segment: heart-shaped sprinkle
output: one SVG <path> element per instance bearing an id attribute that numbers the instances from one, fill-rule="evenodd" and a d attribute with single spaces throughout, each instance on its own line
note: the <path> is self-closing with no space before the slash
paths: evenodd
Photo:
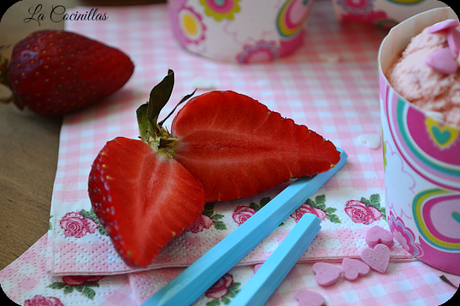
<path id="1" fill-rule="evenodd" d="M 375 225 L 367 231 L 365 239 L 366 243 L 372 248 L 376 246 L 377 244 L 382 243 L 386 245 L 391 248 L 394 244 L 394 242 L 393 235 L 388 231 L 384 229 L 377 225 Z"/>
<path id="2" fill-rule="evenodd" d="M 332 264 L 325 263 L 321 262 L 318 262 L 313 265 L 312 269 L 315 275 L 315 279 L 318 284 L 322 286 L 328 286 L 333 284 L 337 282 L 340 277 L 342 273 L 342 269 Z"/>
<path id="3" fill-rule="evenodd" d="M 369 265 L 359 260 L 352 259 L 348 258 L 344 258 L 342 262 L 342 267 L 344 278 L 350 281 L 355 281 L 358 277 L 359 276 L 363 276 L 369 273 L 370 269 Z"/>
<path id="4" fill-rule="evenodd" d="M 301 289 L 296 291 L 295 296 L 299 306 L 320 306 L 324 304 L 325 304 L 325 298 L 320 294 L 316 292 L 305 289 Z"/>
<path id="5" fill-rule="evenodd" d="M 358 136 L 358 141 L 361 143 L 365 144 L 371 149 L 377 149 L 380 147 L 381 141 L 380 135 L 376 134 L 362 134 Z"/>
<path id="6" fill-rule="evenodd" d="M 389 263 L 390 257 L 390 250 L 387 245 L 383 244 L 377 244 L 373 249 L 369 248 L 363 249 L 360 254 L 361 259 L 370 266 L 370 268 L 380 273 L 385 273 L 387 269 Z"/>
<path id="7" fill-rule="evenodd" d="M 426 58 L 425 63 L 434 70 L 440 73 L 447 74 L 451 74 L 456 73 L 458 68 L 458 64 L 454 58 L 454 54 L 449 47 L 439 49 Z"/>
<path id="8" fill-rule="evenodd" d="M 460 25 L 459 21 L 453 19 L 450 19 L 440 22 L 437 23 L 430 27 L 430 28 L 428 31 L 430 34 L 438 32 L 444 30 L 457 27 Z"/>
<path id="9" fill-rule="evenodd" d="M 450 28 L 448 31 L 447 35 L 447 39 L 448 45 L 451 50 L 454 54 L 458 56 L 460 52 L 460 30 L 459 32 L 458 28 Z"/>

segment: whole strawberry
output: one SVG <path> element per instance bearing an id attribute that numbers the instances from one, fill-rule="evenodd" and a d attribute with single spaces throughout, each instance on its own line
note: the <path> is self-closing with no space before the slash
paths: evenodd
<path id="1" fill-rule="evenodd" d="M 134 65 L 128 56 L 119 50 L 78 34 L 66 31 L 50 30 L 41 30 L 32 33 L 14 46 L 6 77 L 5 72 L 1 72 L 3 81 L 12 88 L 15 102 L 20 108 L 26 107 L 41 115 L 62 115 L 95 103 L 110 95 L 122 87 L 130 78 L 134 70 Z"/>

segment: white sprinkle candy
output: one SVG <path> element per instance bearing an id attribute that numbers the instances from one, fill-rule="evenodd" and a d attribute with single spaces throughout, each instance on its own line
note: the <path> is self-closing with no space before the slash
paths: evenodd
<path id="1" fill-rule="evenodd" d="M 202 77 L 198 77 L 192 80 L 192 87 L 199 89 L 207 90 L 216 88 L 216 87 L 213 81 L 210 80 Z"/>
<path id="2" fill-rule="evenodd" d="M 376 134 L 362 134 L 358 136 L 358 141 L 366 145 L 371 149 L 377 149 L 380 147 L 381 143 L 381 139 L 380 135 Z"/>

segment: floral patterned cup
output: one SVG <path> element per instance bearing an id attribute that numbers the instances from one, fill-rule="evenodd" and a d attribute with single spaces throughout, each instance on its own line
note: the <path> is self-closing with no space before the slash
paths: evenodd
<path id="1" fill-rule="evenodd" d="M 348 0 L 332 0 L 334 7 L 336 17 L 343 22 L 350 22 L 374 25 L 378 27 L 389 28 L 406 19 L 416 14 L 438 7 L 445 7 L 446 5 L 440 1 L 432 0 Z"/>
<path id="2" fill-rule="evenodd" d="M 446 19 L 458 19 L 451 8 L 437 8 L 417 15 L 395 26 L 381 44 L 379 54 L 380 86 L 380 96 L 384 145 L 385 189 L 387 222 L 396 240 L 409 252 L 424 262 L 436 268 L 460 276 L 460 128 L 430 116 L 403 98 L 392 88 L 384 74 L 396 60 L 412 38 L 426 27 Z"/>
<path id="3" fill-rule="evenodd" d="M 168 0 L 171 24 L 175 36 L 180 45 L 191 52 L 210 58 L 225 61 L 242 63 L 265 62 L 290 54 L 302 44 L 303 40 L 306 22 L 309 16 L 313 0 L 264 0 L 260 1 L 254 0 Z"/>

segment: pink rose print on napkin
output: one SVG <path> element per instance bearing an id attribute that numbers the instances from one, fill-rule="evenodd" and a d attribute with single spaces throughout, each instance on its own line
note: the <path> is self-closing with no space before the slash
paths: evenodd
<path id="1" fill-rule="evenodd" d="M 290 215 L 295 221 L 297 223 L 305 213 L 310 213 L 316 215 L 321 221 L 328 220 L 334 223 L 341 223 L 341 222 L 337 215 L 333 214 L 336 210 L 336 208 L 330 207 L 326 207 L 326 195 L 319 195 L 315 197 L 315 200 L 308 199 L 297 209 Z"/>
<path id="2" fill-rule="evenodd" d="M 95 233 L 99 226 L 95 221 L 89 218 L 85 218 L 80 212 L 69 212 L 64 215 L 60 221 L 60 226 L 64 231 L 64 235 L 67 237 L 81 238 L 82 237 L 89 233 Z"/>
<path id="3" fill-rule="evenodd" d="M 24 306 L 65 306 L 58 298 L 54 297 L 45 297 L 40 295 L 36 295 L 31 299 L 29 299 L 24 302 Z"/>
<path id="4" fill-rule="evenodd" d="M 63 275 L 62 280 L 66 285 L 73 286 L 78 286 L 82 285 L 86 283 L 90 283 L 99 282 L 105 276 L 92 276 L 76 275 L 74 276 L 64 276 Z"/>
<path id="5" fill-rule="evenodd" d="M 367 225 L 371 224 L 376 221 L 383 217 L 384 221 L 386 218 L 384 214 L 385 208 L 380 206 L 380 195 L 374 194 L 370 196 L 369 200 L 363 197 L 362 197 L 360 201 L 356 200 L 350 200 L 346 202 L 344 210 L 354 223 L 361 223 Z"/>
<path id="6" fill-rule="evenodd" d="M 243 223 L 256 213 L 255 209 L 251 207 L 247 206 L 237 206 L 232 215 L 233 220 L 239 225 L 243 224 Z"/>
<path id="7" fill-rule="evenodd" d="M 316 215 L 321 221 L 325 220 L 327 215 L 326 212 L 320 209 L 315 207 L 311 207 L 309 204 L 303 203 L 298 209 L 291 214 L 291 217 L 294 218 L 295 222 L 297 223 L 305 213 L 310 213 Z"/>
<path id="8" fill-rule="evenodd" d="M 260 200 L 258 204 L 253 202 L 248 206 L 243 205 L 239 206 L 237 206 L 232 215 L 233 220 L 239 225 L 243 224 L 243 223 L 268 203 L 271 199 L 270 197 L 265 197 Z"/>
<path id="9" fill-rule="evenodd" d="M 208 304 L 212 303 L 212 305 L 219 305 L 221 304 L 228 305 L 233 297 L 235 297 L 240 290 L 241 283 L 237 282 L 234 282 L 233 275 L 229 273 L 227 273 L 223 276 L 215 283 L 205 292 L 205 296 L 214 300 L 213 302 L 209 302 Z"/>
<path id="10" fill-rule="evenodd" d="M 202 214 L 201 214 L 193 225 L 188 228 L 187 231 L 194 233 L 202 232 L 205 229 L 210 229 L 213 224 L 213 220 L 208 215 Z"/>
<path id="11" fill-rule="evenodd" d="M 92 300 L 96 294 L 95 290 L 91 288 L 99 287 L 99 281 L 105 276 L 62 276 L 62 282 L 55 282 L 47 286 L 49 288 L 58 290 L 62 290 L 65 295 L 72 293 L 74 289 L 79 292 L 85 297 Z"/>
<path id="12" fill-rule="evenodd" d="M 227 228 L 225 223 L 221 219 L 225 216 L 221 214 L 216 214 L 214 211 L 214 203 L 207 203 L 201 215 L 196 221 L 194 225 L 190 226 L 187 230 L 193 233 L 201 232 L 206 229 L 210 229 L 213 225 L 217 230 L 226 230 Z"/>

